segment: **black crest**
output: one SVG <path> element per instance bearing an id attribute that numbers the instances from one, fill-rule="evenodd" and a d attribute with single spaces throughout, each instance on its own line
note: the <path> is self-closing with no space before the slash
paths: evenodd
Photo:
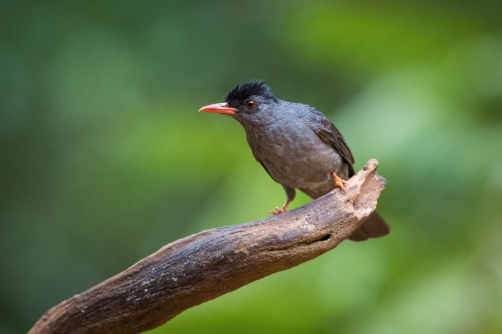
<path id="1" fill-rule="evenodd" d="M 261 96 L 268 99 L 277 100 L 271 92 L 270 88 L 265 84 L 263 80 L 258 80 L 254 79 L 237 86 L 231 90 L 230 90 L 225 99 L 225 102 L 234 101 L 243 101 L 249 98 L 254 95 Z"/>

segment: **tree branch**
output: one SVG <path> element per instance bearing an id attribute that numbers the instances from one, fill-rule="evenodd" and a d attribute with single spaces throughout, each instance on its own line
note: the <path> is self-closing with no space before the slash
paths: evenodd
<path id="1" fill-rule="evenodd" d="M 157 327 L 187 309 L 217 297 L 276 272 L 285 270 L 310 260 L 334 248 L 351 234 L 375 210 L 378 198 L 385 185 L 385 179 L 375 173 L 378 164 L 377 160 L 370 160 L 363 169 L 350 179 L 345 193 L 336 190 L 302 207 L 255 222 L 206 230 L 168 244 L 155 253 L 138 262 L 123 272 L 80 294 L 76 295 L 47 311 L 28 334 L 53 333 L 138 333 Z"/>

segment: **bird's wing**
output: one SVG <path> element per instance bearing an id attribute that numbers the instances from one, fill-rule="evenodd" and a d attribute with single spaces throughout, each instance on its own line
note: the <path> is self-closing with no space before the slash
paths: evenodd
<path id="1" fill-rule="evenodd" d="M 348 146 L 343 137 L 339 131 L 331 121 L 323 114 L 314 108 L 310 107 L 310 112 L 307 116 L 301 117 L 318 136 L 323 140 L 332 146 L 342 157 L 349 165 L 350 175 L 351 177 L 354 173 L 352 166 L 355 162 L 354 158 Z"/>

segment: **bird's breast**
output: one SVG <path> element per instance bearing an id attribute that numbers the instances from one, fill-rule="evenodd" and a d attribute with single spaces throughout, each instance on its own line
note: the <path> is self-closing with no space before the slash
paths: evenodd
<path id="1" fill-rule="evenodd" d="M 275 181 L 295 188 L 316 187 L 327 182 L 332 182 L 330 172 L 340 173 L 344 163 L 342 159 L 336 150 L 320 138 L 309 127 L 293 126 L 283 123 L 261 129 L 255 129 L 246 132 L 248 143 L 254 155 L 264 166 Z"/>

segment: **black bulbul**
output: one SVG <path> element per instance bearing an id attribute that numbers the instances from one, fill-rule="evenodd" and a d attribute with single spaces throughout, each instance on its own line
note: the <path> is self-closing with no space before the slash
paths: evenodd
<path id="1" fill-rule="evenodd" d="M 285 212 L 290 202 L 294 200 L 296 193 L 295 189 L 298 189 L 315 199 L 324 195 L 337 187 L 343 190 L 349 178 L 354 175 L 354 158 L 344 138 L 335 126 L 323 113 L 308 105 L 284 101 L 276 98 L 262 80 L 251 80 L 232 89 L 227 95 L 224 102 L 203 107 L 199 111 L 232 115 L 244 128 L 248 143 L 256 160 L 263 166 L 273 180 L 282 185 L 288 198 L 283 206 L 269 212 L 275 214 Z M 356 242 L 387 235 L 391 230 L 381 216 L 374 212 L 349 238 Z"/>

